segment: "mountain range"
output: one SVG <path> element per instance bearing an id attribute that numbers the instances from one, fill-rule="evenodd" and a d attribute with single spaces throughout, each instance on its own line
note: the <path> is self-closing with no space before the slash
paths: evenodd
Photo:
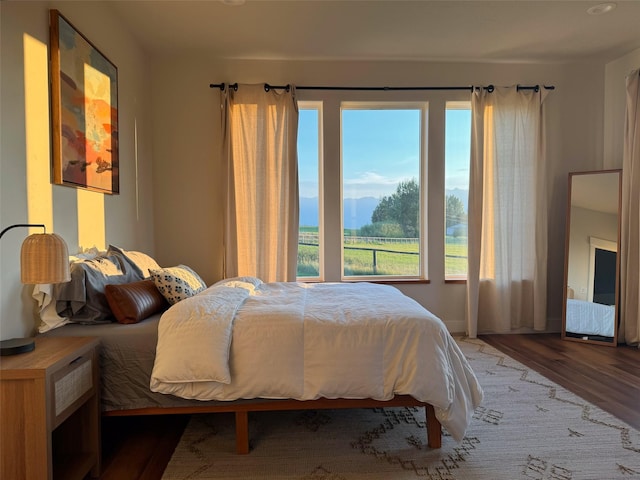
<path id="1" fill-rule="evenodd" d="M 344 199 L 343 217 L 345 229 L 357 229 L 367 224 L 371 224 L 371 217 L 380 199 L 373 197 L 362 197 L 360 198 L 348 198 Z M 319 217 L 318 208 L 318 197 L 300 197 L 300 226 L 317 226 Z M 454 195 L 459 198 L 462 202 L 466 211 L 468 211 L 468 190 L 456 189 L 446 189 L 446 195 Z"/>

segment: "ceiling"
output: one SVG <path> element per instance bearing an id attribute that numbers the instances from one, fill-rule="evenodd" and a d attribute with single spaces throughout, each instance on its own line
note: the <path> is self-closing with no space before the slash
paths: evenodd
<path id="1" fill-rule="evenodd" d="M 586 9 L 603 2 L 575 0 L 460 1 L 402 0 L 247 0 L 243 5 L 228 5 L 233 0 L 110 0 L 111 4 L 122 21 L 151 55 L 203 52 L 220 58 L 286 60 L 388 60 L 510 62 L 559 62 L 593 59 L 607 61 L 618 58 L 640 47 L 640 0 L 617 1 L 613 11 L 602 15 L 589 15 Z"/>
<path id="2" fill-rule="evenodd" d="M 618 214 L 619 204 L 619 186 L 620 178 L 618 173 L 604 172 L 598 172 L 590 174 L 576 174 L 572 176 L 571 205 L 585 209 L 597 211 L 612 214 Z"/>

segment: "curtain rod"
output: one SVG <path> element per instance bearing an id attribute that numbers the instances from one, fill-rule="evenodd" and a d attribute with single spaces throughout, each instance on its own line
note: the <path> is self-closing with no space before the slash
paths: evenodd
<path id="1" fill-rule="evenodd" d="M 426 90 L 434 91 L 455 90 L 466 90 L 471 92 L 475 89 L 483 88 L 489 92 L 493 92 L 495 88 L 493 84 L 483 87 L 476 87 L 471 85 L 469 86 L 428 86 L 406 87 L 390 87 L 386 86 L 380 87 L 372 87 L 362 86 L 358 87 L 348 86 L 294 86 L 298 90 L 340 90 L 363 91 L 393 91 Z M 227 86 L 235 91 L 238 91 L 238 83 L 228 84 L 221 83 L 217 84 L 209 84 L 210 88 L 219 88 L 222 92 Z M 282 89 L 289 91 L 291 85 L 271 85 L 265 82 L 264 87 L 266 92 L 272 89 Z M 533 90 L 537 92 L 541 89 L 541 85 L 517 85 L 517 90 Z M 544 90 L 554 90 L 556 86 L 550 85 L 543 85 Z"/>

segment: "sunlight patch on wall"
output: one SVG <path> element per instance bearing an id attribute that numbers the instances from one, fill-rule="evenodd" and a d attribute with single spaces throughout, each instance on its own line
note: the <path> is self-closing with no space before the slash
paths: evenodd
<path id="1" fill-rule="evenodd" d="M 93 192 L 88 190 L 78 189 L 77 194 L 78 228 L 78 242 L 81 249 L 85 249 L 95 247 L 102 251 L 106 249 L 105 219 L 104 194 L 97 192 Z"/>
<path id="2" fill-rule="evenodd" d="M 23 34 L 25 98 L 26 184 L 28 216 L 28 223 L 45 224 L 48 232 L 54 232 L 52 189 L 50 173 L 50 133 L 49 110 L 48 57 L 46 45 L 27 34 Z M 42 233 L 42 229 L 32 229 L 32 233 Z"/>

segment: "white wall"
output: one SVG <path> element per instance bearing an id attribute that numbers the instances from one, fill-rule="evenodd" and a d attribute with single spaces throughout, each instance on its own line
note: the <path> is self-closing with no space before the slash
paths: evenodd
<path id="1" fill-rule="evenodd" d="M 209 84 L 224 82 L 312 85 L 386 85 L 390 86 L 495 84 L 499 85 L 551 83 L 557 87 L 545 102 L 548 114 L 549 190 L 549 315 L 554 330 L 560 329 L 564 256 L 564 239 L 568 172 L 600 168 L 603 145 L 603 120 L 604 70 L 602 64 L 506 64 L 395 62 L 372 62 L 238 61 L 209 58 L 203 53 L 191 56 L 155 58 L 152 63 L 155 165 L 154 169 L 157 255 L 161 263 L 188 263 L 210 283 L 222 276 L 222 188 L 220 148 L 221 142 L 219 104 L 219 90 L 209 89 Z M 465 285 L 446 284 L 431 271 L 432 283 L 403 285 L 399 287 L 442 318 L 451 331 L 464 331 L 465 305 Z M 297 91 L 300 99 L 311 98 L 309 91 Z M 431 190 L 429 194 L 436 197 L 444 192 Z M 431 242 L 444 242 L 438 234 Z M 587 95 L 594 101 L 584 101 Z"/>
<path id="2" fill-rule="evenodd" d="M 103 248 L 109 243 L 154 254 L 154 235 L 152 189 L 152 158 L 149 74 L 147 58 L 132 36 L 121 29 L 119 20 L 108 3 L 65 1 L 4 2 L 0 3 L 1 29 L 1 64 L 0 195 L 0 228 L 19 223 L 45 223 L 48 231 L 60 234 L 67 242 L 70 253 L 93 246 Z M 56 8 L 105 55 L 118 67 L 120 195 L 104 195 L 50 184 L 47 177 L 51 158 L 50 141 L 48 74 L 49 8 Z M 20 282 L 19 254 L 22 241 L 30 232 L 26 229 L 14 229 L 3 236 L 0 247 L 0 340 L 34 334 L 37 323 L 34 310 L 35 302 L 29 297 L 33 286 L 23 286 Z M 80 211 L 88 205 L 93 209 L 83 215 Z M 33 180 L 44 171 L 44 180 Z M 27 164 L 35 167 L 35 172 L 27 169 Z"/>
<path id="3" fill-rule="evenodd" d="M 570 261 L 567 283 L 574 291 L 574 298 L 583 300 L 587 300 L 590 260 L 590 238 L 595 237 L 599 239 L 617 243 L 617 233 L 618 219 L 617 215 L 604 213 L 577 207 L 571 207 L 571 214 Z"/>
<path id="4" fill-rule="evenodd" d="M 605 88 L 604 103 L 605 107 L 604 154 L 603 169 L 622 168 L 624 128 L 626 103 L 626 76 L 632 71 L 640 68 L 640 48 L 622 57 L 605 65 Z"/>

